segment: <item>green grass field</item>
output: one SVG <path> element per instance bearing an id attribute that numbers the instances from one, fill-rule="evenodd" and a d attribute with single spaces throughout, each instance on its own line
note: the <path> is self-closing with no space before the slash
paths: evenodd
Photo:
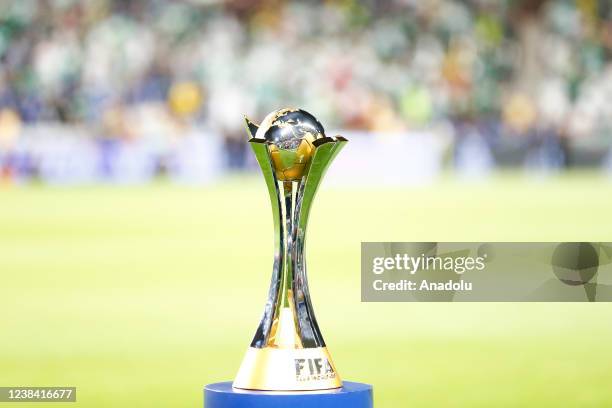
<path id="1" fill-rule="evenodd" d="M 59 188 L 39 187 L 0 187 L 0 386 L 78 386 L 78 403 L 52 405 L 72 407 L 202 407 L 202 387 L 207 383 L 232 379 L 260 319 L 271 273 L 273 239 L 270 210 L 263 179 L 234 179 L 216 187 L 194 188 L 172 186 Z M 612 181 L 586 174 L 533 182 L 509 175 L 484 184 L 465 184 L 450 179 L 431 186 L 401 190 L 361 190 L 321 189 L 311 214 L 307 254 L 312 295 L 320 326 L 342 378 L 374 384 L 376 407 L 612 407 L 612 304 L 533 303 L 366 304 L 360 302 L 359 259 L 360 241 L 612 241 Z"/>

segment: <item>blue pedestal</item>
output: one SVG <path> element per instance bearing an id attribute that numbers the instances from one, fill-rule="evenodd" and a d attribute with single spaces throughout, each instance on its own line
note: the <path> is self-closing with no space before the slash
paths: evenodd
<path id="1" fill-rule="evenodd" d="M 204 390 L 204 408 L 211 408 L 341 408 L 373 408 L 372 385 L 345 381 L 342 388 L 333 390 L 317 391 L 274 392 L 241 390 L 232 388 L 232 382 L 221 382 L 207 385 Z"/>

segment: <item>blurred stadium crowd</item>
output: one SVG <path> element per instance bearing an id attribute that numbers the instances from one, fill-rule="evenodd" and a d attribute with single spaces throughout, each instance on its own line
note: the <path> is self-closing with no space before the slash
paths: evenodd
<path id="1" fill-rule="evenodd" d="M 206 180 L 228 169 L 245 167 L 247 161 L 243 114 L 259 121 L 267 112 L 286 106 L 300 106 L 315 114 L 328 129 L 364 131 L 366 135 L 400 134 L 407 138 L 415 131 L 449 139 L 453 166 L 484 169 L 511 164 L 555 170 L 580 165 L 600 166 L 606 162 L 612 136 L 612 5 L 609 0 L 455 0 L 311 1 L 249 0 L 133 1 L 18 0 L 0 2 L 0 168 L 3 179 L 62 181 L 143 181 L 162 174 L 185 180 Z"/>

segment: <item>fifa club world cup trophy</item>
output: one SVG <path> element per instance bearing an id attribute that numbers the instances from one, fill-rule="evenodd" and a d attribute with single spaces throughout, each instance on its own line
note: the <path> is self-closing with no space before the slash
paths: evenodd
<path id="1" fill-rule="evenodd" d="M 249 142 L 264 176 L 272 206 L 274 230 L 274 258 L 271 283 L 262 318 L 233 383 L 227 382 L 211 384 L 205 387 L 205 408 L 282 408 L 292 406 L 326 408 L 372 408 L 372 389 L 370 385 L 341 380 L 329 353 L 317 323 L 309 293 L 304 253 L 306 232 L 309 214 L 315 194 L 329 165 L 348 141 L 341 136 L 327 137 L 323 127 L 314 116 L 301 109 L 282 109 L 269 114 L 259 126 L 246 119 L 247 130 L 250 136 Z"/>
<path id="2" fill-rule="evenodd" d="M 327 168 L 347 141 L 341 137 L 326 137 L 322 126 L 313 115 L 299 109 L 282 109 L 268 115 L 259 127 L 247 119 L 247 127 L 251 137 L 249 141 L 263 173 L 268 188 L 273 212 L 275 241 L 275 252 L 271 284 L 262 319 L 244 359 L 233 385 L 237 388 L 261 390 L 316 390 L 342 387 L 342 383 L 326 347 L 315 317 L 308 288 L 304 255 L 305 237 L 309 213 L 317 189 Z"/>

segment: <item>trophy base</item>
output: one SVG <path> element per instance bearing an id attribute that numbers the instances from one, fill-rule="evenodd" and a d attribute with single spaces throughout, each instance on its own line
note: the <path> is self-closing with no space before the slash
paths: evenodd
<path id="1" fill-rule="evenodd" d="M 259 348 L 249 347 L 246 353 L 232 387 L 249 390 L 268 391 L 308 391 L 332 389 L 342 387 L 342 383 L 336 371 L 328 351 L 326 347 L 294 349 L 271 348 L 273 347 Z"/>
<path id="2" fill-rule="evenodd" d="M 373 401 L 372 386 L 367 384 L 345 381 L 341 388 L 319 391 L 301 391 L 287 392 L 255 391 L 238 389 L 233 387 L 231 382 L 216 383 L 207 385 L 204 390 L 204 408 L 285 408 L 289 407 L 302 408 L 308 407 L 325 408 L 373 408 Z"/>

